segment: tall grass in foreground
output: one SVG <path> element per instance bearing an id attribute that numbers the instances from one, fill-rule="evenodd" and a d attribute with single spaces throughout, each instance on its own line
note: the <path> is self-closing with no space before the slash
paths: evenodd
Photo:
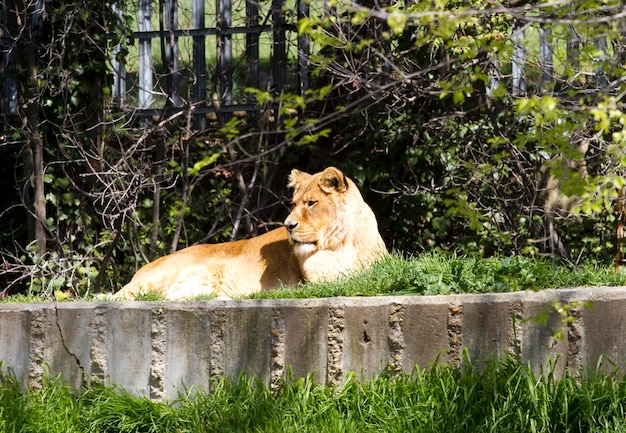
<path id="1" fill-rule="evenodd" d="M 405 258 L 399 254 L 394 254 L 377 262 L 370 268 L 351 276 L 329 283 L 303 284 L 295 288 L 285 288 L 252 295 L 256 298 L 291 298 L 347 296 L 400 295 L 440 295 L 466 293 L 495 293 L 525 290 L 587 286 L 609 286 L 626 285 L 626 273 L 615 273 L 612 266 L 587 263 L 577 266 L 558 265 L 548 260 L 521 256 L 484 258 L 477 256 L 458 256 L 453 254 L 435 253 L 427 253 L 416 257 Z"/>
<path id="2" fill-rule="evenodd" d="M 568 376 L 558 380 L 550 373 L 537 377 L 530 368 L 515 361 L 489 364 L 481 373 L 469 367 L 460 370 L 443 365 L 393 378 L 381 376 L 368 383 L 361 383 L 350 377 L 342 389 L 316 385 L 309 380 L 288 381 L 273 391 L 255 381 L 244 378 L 236 383 L 223 380 L 216 383 L 212 392 L 181 399 L 170 405 L 132 396 L 115 388 L 96 385 L 77 393 L 55 381 L 47 382 L 42 389 L 23 392 L 15 381 L 4 378 L 0 386 L 0 432 L 313 432 L 473 432 L 626 432 L 626 384 L 617 373 L 605 375 L 597 374 L 582 379 Z"/>

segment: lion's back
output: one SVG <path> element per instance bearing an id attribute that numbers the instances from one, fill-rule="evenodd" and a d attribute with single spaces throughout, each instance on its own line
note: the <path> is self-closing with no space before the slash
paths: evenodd
<path id="1" fill-rule="evenodd" d="M 277 287 L 282 284 L 291 285 L 301 280 L 301 276 L 298 264 L 291 251 L 284 227 L 253 238 L 228 243 L 195 245 L 157 259 L 140 268 L 130 282 L 114 295 L 120 299 L 132 299 L 141 293 L 153 292 L 168 299 L 184 299 L 207 295 L 222 298 L 235 298 Z"/>

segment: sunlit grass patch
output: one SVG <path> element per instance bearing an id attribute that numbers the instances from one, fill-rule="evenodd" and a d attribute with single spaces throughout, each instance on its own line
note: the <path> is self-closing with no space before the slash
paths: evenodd
<path id="1" fill-rule="evenodd" d="M 287 380 L 271 389 L 256 379 L 243 377 L 238 381 L 214 380 L 210 392 L 197 393 L 169 402 L 157 402 L 130 394 L 117 388 L 95 383 L 79 392 L 66 387 L 59 380 L 46 380 L 42 388 L 23 391 L 21 385 L 11 378 L 0 376 L 0 431 L 13 432 L 248 432 L 414 432 L 626 432 L 626 383 L 618 370 L 606 374 L 598 372 L 580 376 L 575 371 L 558 378 L 550 369 L 539 375 L 529 366 L 513 359 L 488 363 L 484 369 L 475 369 L 468 363 L 460 369 L 440 364 L 397 376 L 381 375 L 368 382 L 361 382 L 350 374 L 340 388 L 320 385 L 307 378 Z"/>
<path id="2" fill-rule="evenodd" d="M 589 262 L 575 266 L 558 264 L 545 259 L 521 256 L 501 257 L 460 256 L 453 253 L 427 253 L 417 256 L 406 257 L 397 252 L 376 262 L 369 268 L 332 282 L 302 283 L 295 287 L 285 287 L 248 296 L 255 299 L 304 298 L 314 298 L 344 296 L 411 295 L 430 295 L 498 293 L 526 290 L 538 290 L 556 288 L 626 285 L 626 273 L 614 271 L 613 266 Z M 0 298 L 0 302 L 42 302 L 51 301 L 36 294 Z M 153 291 L 137 295 L 136 301 L 162 301 L 165 297 Z M 98 301 L 111 300 L 110 296 L 93 295 L 84 300 Z M 202 295 L 193 300 L 208 300 L 215 299 L 214 295 Z M 67 297 L 66 301 L 77 300 Z"/>
<path id="3" fill-rule="evenodd" d="M 294 288 L 284 288 L 253 295 L 254 298 L 297 298 L 343 296 L 406 295 L 439 295 L 469 293 L 497 293 L 521 290 L 538 290 L 542 289 L 587 286 L 614 286 L 626 284 L 626 274 L 615 273 L 612 267 L 589 263 L 578 266 L 557 265 L 547 260 L 520 256 L 483 258 L 476 256 L 459 256 L 454 254 L 428 253 L 419 256 L 406 258 L 399 254 L 394 254 L 377 262 L 368 269 L 336 281 L 310 284 L 302 284 Z"/>

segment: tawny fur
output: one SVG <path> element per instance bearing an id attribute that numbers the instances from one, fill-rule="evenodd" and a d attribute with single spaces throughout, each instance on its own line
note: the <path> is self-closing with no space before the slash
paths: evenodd
<path id="1" fill-rule="evenodd" d="M 235 298 L 282 286 L 292 286 L 303 280 L 308 281 L 332 280 L 369 264 L 374 260 L 387 252 L 379 234 L 374 214 L 364 201 L 355 184 L 336 168 L 330 167 L 322 172 L 312 175 L 294 169 L 289 178 L 289 186 L 294 189 L 292 211 L 285 221 L 286 226 L 247 240 L 218 244 L 192 246 L 158 259 L 142 267 L 128 284 L 115 294 L 116 299 L 133 299 L 140 293 L 154 292 L 167 299 L 186 299 L 210 294 L 220 298 Z"/>
<path id="2" fill-rule="evenodd" d="M 291 212 L 285 222 L 304 279 L 312 282 L 324 280 L 332 280 L 368 265 L 387 253 L 384 243 L 379 233 L 376 218 L 370 207 L 365 203 L 356 185 L 337 168 L 329 167 L 322 172 L 312 175 L 293 169 L 289 179 L 289 185 L 294 189 Z"/>

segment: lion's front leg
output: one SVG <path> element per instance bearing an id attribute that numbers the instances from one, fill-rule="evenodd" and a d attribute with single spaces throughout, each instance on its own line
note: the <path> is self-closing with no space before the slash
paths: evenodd
<path id="1" fill-rule="evenodd" d="M 334 251 L 323 250 L 316 252 L 305 259 L 301 263 L 301 269 L 304 279 L 309 282 L 313 282 L 332 281 L 349 274 L 358 265 L 353 261 L 356 256 L 355 251 L 344 251 L 346 250 Z"/>

